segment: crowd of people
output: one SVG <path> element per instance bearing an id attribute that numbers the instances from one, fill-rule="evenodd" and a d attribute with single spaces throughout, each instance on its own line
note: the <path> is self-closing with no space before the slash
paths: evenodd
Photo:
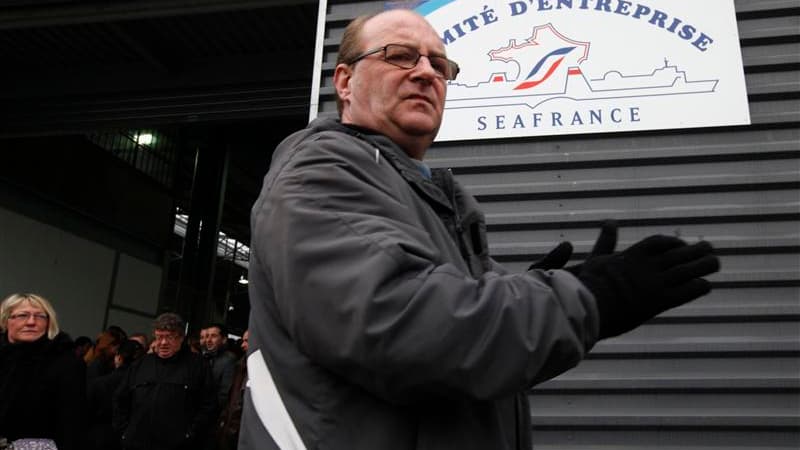
<path id="1" fill-rule="evenodd" d="M 197 347 L 191 347 L 185 334 L 186 324 L 178 314 L 162 313 L 153 322 L 152 333 L 127 333 L 120 327 L 110 326 L 92 339 L 83 335 L 73 339 L 60 328 L 56 311 L 46 298 L 33 293 L 15 293 L 4 299 L 0 305 L 0 448 L 78 450 L 226 450 L 236 448 L 246 369 L 244 358 L 247 348 L 248 332 L 239 340 L 228 339 L 226 327 L 218 322 L 204 325 L 200 331 Z"/>

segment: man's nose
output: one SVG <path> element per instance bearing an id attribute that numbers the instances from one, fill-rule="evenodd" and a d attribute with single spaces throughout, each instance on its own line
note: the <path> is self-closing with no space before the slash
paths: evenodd
<path id="1" fill-rule="evenodd" d="M 431 82 L 437 77 L 437 73 L 432 66 L 429 58 L 425 55 L 421 55 L 416 65 L 413 70 L 414 73 L 413 78 L 418 79 L 424 79 Z"/>

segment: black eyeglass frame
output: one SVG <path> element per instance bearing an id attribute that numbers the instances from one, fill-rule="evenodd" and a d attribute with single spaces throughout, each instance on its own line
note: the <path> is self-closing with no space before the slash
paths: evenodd
<path id="1" fill-rule="evenodd" d="M 389 44 L 368 50 L 356 56 L 346 63 L 352 65 L 368 56 L 383 51 L 383 61 L 392 65 L 405 69 L 413 69 L 418 63 L 422 56 L 428 57 L 429 61 L 433 58 L 438 58 L 447 62 L 447 64 L 452 76 L 448 78 L 447 74 L 442 74 L 442 78 L 449 81 L 455 80 L 460 70 L 459 64 L 443 56 L 435 55 L 427 55 L 420 53 L 418 49 L 404 44 Z M 386 49 L 390 47 L 402 47 L 413 51 L 418 55 L 412 66 L 409 67 L 398 64 L 387 59 Z"/>

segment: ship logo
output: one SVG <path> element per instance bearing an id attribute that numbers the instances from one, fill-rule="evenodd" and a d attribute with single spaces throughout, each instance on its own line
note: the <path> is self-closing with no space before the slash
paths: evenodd
<path id="1" fill-rule="evenodd" d="M 547 101 L 555 99 L 569 99 L 577 102 L 594 100 L 693 94 L 714 92 L 719 80 L 690 81 L 685 72 L 665 59 L 664 65 L 641 74 L 625 75 L 616 70 L 609 70 L 600 78 L 592 79 L 587 77 L 579 66 L 589 58 L 590 42 L 575 41 L 562 34 L 550 23 L 533 27 L 532 34 L 519 43 L 513 38 L 506 45 L 490 50 L 487 55 L 489 61 L 498 61 L 509 65 L 506 71 L 494 72 L 475 84 L 464 84 L 453 81 L 449 82 L 446 105 L 446 109 L 453 109 L 513 105 L 526 105 L 533 109 Z"/>

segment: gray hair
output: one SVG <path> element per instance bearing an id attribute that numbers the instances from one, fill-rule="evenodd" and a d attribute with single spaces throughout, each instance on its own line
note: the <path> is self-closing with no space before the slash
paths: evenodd
<path id="1" fill-rule="evenodd" d="M 185 321 L 178 314 L 172 313 L 163 313 L 155 319 L 152 326 L 154 331 L 156 330 L 169 331 L 175 331 L 181 336 L 185 336 Z"/>

